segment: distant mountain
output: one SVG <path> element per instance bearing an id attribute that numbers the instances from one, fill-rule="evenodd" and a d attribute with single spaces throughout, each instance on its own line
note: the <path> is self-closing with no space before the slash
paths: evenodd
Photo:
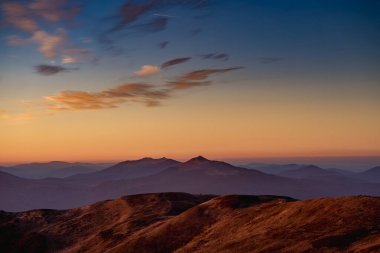
<path id="1" fill-rule="evenodd" d="M 136 194 L 154 192 L 188 192 L 194 194 L 241 194 L 284 195 L 301 199 L 350 195 L 380 195 L 380 184 L 347 177 L 316 167 L 305 167 L 296 173 L 306 173 L 306 177 L 294 176 L 281 176 L 264 173 L 256 170 L 237 167 L 224 162 L 209 160 L 203 157 L 196 157 L 184 163 L 165 158 L 158 159 L 146 158 L 134 161 L 127 161 L 97 172 L 77 175 L 65 178 L 26 179 L 13 176 L 3 176 L 0 187 L 0 210 L 15 211 L 22 211 L 30 209 L 44 208 L 65 209 L 93 203 L 97 201 L 119 197 L 128 194 Z"/>
<path id="2" fill-rule="evenodd" d="M 19 213 L 0 212 L 0 247 L 2 251 L 10 253 L 23 252 L 98 252 L 121 253 L 138 252 L 147 253 L 186 252 L 232 252 L 241 253 L 250 252 L 254 253 L 263 252 L 378 252 L 380 245 L 379 227 L 380 198 L 362 196 L 318 199 L 303 201 L 297 201 L 288 197 L 237 195 L 218 196 L 202 195 L 192 195 L 184 193 L 158 193 L 127 196 L 114 200 L 105 201 L 75 209 L 65 210 L 35 210 Z"/>
<path id="3" fill-rule="evenodd" d="M 330 168 L 326 170 L 330 171 L 335 172 L 348 177 L 357 178 L 356 175 L 357 177 L 357 172 L 350 171 L 348 170 L 334 168 Z"/>
<path id="4" fill-rule="evenodd" d="M 145 177 L 134 179 L 124 180 L 106 181 L 93 189 L 95 195 L 105 198 L 114 198 L 119 197 L 122 192 L 130 194 L 156 192 L 176 191 L 187 192 L 195 194 L 247 194 L 251 193 L 258 194 L 276 194 L 293 196 L 298 197 L 312 196 L 313 192 L 307 189 L 302 182 L 290 179 L 268 174 L 255 170 L 236 167 L 227 163 L 218 161 L 212 161 L 200 156 L 190 159 L 189 161 L 175 165 L 164 170 L 160 173 Z"/>
<path id="5" fill-rule="evenodd" d="M 276 175 L 284 171 L 292 170 L 300 168 L 306 165 L 294 164 L 276 164 L 256 163 L 248 163 L 250 164 L 241 165 L 241 167 L 250 169 L 254 169 L 258 170 L 262 172 Z"/>
<path id="6" fill-rule="evenodd" d="M 80 163 L 72 163 L 57 161 L 51 161 L 53 162 L 41 163 L 36 163 L 22 164 L 9 167 L 4 167 L 0 168 L 0 170 L 20 177 L 35 179 L 39 179 L 49 177 L 54 177 L 61 178 L 70 176 L 75 174 L 84 173 L 89 173 L 97 171 L 105 168 L 111 166 L 110 164 L 102 164 Z"/>
<path id="7" fill-rule="evenodd" d="M 324 178 L 339 177 L 343 177 L 345 176 L 335 171 L 326 170 L 316 166 L 312 165 L 306 165 L 308 166 L 303 166 L 296 169 L 291 170 L 283 171 L 277 174 L 285 177 L 301 179 L 304 178 Z"/>
<path id="8" fill-rule="evenodd" d="M 163 157 L 159 159 L 147 158 L 143 158 L 138 160 L 124 161 L 103 170 L 88 174 L 82 174 L 74 175 L 68 178 L 68 179 L 77 181 L 81 181 L 83 183 L 97 184 L 97 183 L 111 180 L 130 179 L 135 178 L 142 177 L 155 174 L 160 172 L 170 167 L 179 163 L 179 162 L 174 160 Z"/>
<path id="9" fill-rule="evenodd" d="M 373 168 L 372 168 L 363 172 L 359 173 L 358 174 L 360 178 L 366 180 L 370 182 L 373 182 L 380 183 L 380 166 L 378 166 Z"/>
<path id="10" fill-rule="evenodd" d="M 94 202 L 97 200 L 92 199 L 88 188 L 85 188 L 78 184 L 74 185 L 61 179 L 28 179 L 15 176 L 5 172 L 0 172 L 0 210 L 16 211 L 43 208 L 49 208 L 64 209 L 76 207 Z"/>

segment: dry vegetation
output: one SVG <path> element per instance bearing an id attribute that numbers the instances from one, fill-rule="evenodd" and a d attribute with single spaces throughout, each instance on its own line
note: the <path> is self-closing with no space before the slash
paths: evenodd
<path id="1" fill-rule="evenodd" d="M 101 202 L 80 208 L 65 211 L 39 210 L 17 213 L 0 212 L 0 247 L 7 252 L 181 252 L 376 252 L 380 251 L 380 198 L 363 196 L 332 198 L 298 201 L 286 197 L 234 195 L 216 197 L 207 195 L 193 195 L 182 193 L 160 193 L 128 196 L 119 199 Z"/>

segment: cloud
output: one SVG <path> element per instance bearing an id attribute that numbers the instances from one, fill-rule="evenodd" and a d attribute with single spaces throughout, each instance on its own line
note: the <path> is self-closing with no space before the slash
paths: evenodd
<path id="1" fill-rule="evenodd" d="M 117 107 L 121 104 L 127 102 L 143 103 L 147 106 L 156 106 L 160 105 L 160 101 L 169 97 L 170 89 L 158 88 L 154 85 L 139 83 L 125 83 L 114 88 L 108 89 L 98 92 L 74 91 L 66 90 L 68 91 L 61 91 L 58 95 L 45 97 L 49 102 L 48 107 L 53 110 L 68 110 L 72 111 L 79 110 L 104 109 Z"/>
<path id="2" fill-rule="evenodd" d="M 264 64 L 268 64 L 278 62 L 283 60 L 283 58 L 281 57 L 262 57 L 260 58 L 259 59 L 259 63 Z"/>
<path id="3" fill-rule="evenodd" d="M 6 23 L 24 31 L 31 33 L 37 30 L 38 30 L 38 26 L 36 22 L 34 20 L 27 6 L 23 4 L 14 2 L 4 2 L 1 6 L 4 14 L 5 20 Z"/>
<path id="4" fill-rule="evenodd" d="M 64 47 L 60 53 L 61 55 L 62 60 L 62 64 L 66 64 L 79 62 L 85 59 L 89 59 L 90 57 L 90 51 L 86 49 L 83 48 L 73 47 L 64 46 Z"/>
<path id="5" fill-rule="evenodd" d="M 76 16 L 79 12 L 81 8 L 79 5 L 74 5 L 74 1 L 66 0 L 36 0 L 30 4 L 29 7 L 34 13 L 34 14 L 39 16 L 50 22 L 57 22 L 63 19 L 70 19 Z"/>
<path id="6" fill-rule="evenodd" d="M 68 64 L 78 62 L 88 57 L 90 52 L 86 49 L 75 47 L 68 42 L 68 38 L 66 30 L 62 28 L 56 30 L 56 34 L 50 34 L 42 30 L 38 30 L 34 32 L 30 38 L 25 39 L 20 37 L 16 35 L 11 35 L 7 37 L 7 44 L 14 46 L 20 46 L 28 44 L 38 44 L 38 51 L 43 55 L 45 59 L 52 59 L 61 58 L 61 64 Z"/>
<path id="7" fill-rule="evenodd" d="M 157 17 L 155 18 L 154 18 L 149 22 L 145 24 L 142 25 L 143 30 L 146 32 L 155 32 L 160 31 L 165 29 L 167 24 L 168 19 L 165 17 Z"/>
<path id="8" fill-rule="evenodd" d="M 7 122 L 16 123 L 23 123 L 32 120 L 33 118 L 32 114 L 28 113 L 22 113 L 10 114 L 6 111 L 4 110 L 0 110 L 0 120 L 9 121 Z"/>
<path id="9" fill-rule="evenodd" d="M 178 58 L 172 59 L 161 64 L 161 68 L 165 68 L 175 65 L 183 63 L 188 61 L 192 58 L 190 57 L 184 57 L 182 58 Z"/>
<path id="10" fill-rule="evenodd" d="M 77 62 L 77 59 L 71 56 L 65 55 L 64 56 L 63 54 L 61 63 L 64 64 L 69 64 Z"/>
<path id="11" fill-rule="evenodd" d="M 164 41 L 157 44 L 157 46 L 161 49 L 163 49 L 167 47 L 169 43 L 169 41 Z"/>
<path id="12" fill-rule="evenodd" d="M 43 54 L 45 59 L 50 59 L 57 58 L 59 54 L 58 51 L 60 51 L 64 48 L 64 44 L 67 39 L 66 31 L 62 28 L 60 28 L 55 35 L 48 34 L 48 33 L 42 30 L 38 30 L 33 33 L 32 37 L 25 39 L 21 38 L 16 35 L 11 35 L 7 37 L 7 41 L 9 45 L 16 46 L 24 45 L 32 43 L 35 43 L 39 45 L 38 51 Z"/>
<path id="13" fill-rule="evenodd" d="M 75 17 L 79 12 L 81 8 L 75 1 L 67 0 L 35 0 L 30 3 L 5 1 L 1 6 L 3 11 L 6 23 L 17 28 L 22 30 L 26 32 L 32 33 L 40 29 L 37 23 L 38 19 L 42 19 L 49 22 L 56 22 L 60 21 L 64 19 L 71 19 Z"/>
<path id="14" fill-rule="evenodd" d="M 0 5 L 3 11 L 5 24 L 7 24 L 17 28 L 30 34 L 30 38 L 22 38 L 16 35 L 11 35 L 7 37 L 7 44 L 14 46 L 19 46 L 34 43 L 39 45 L 38 50 L 44 57 L 46 59 L 52 59 L 62 57 L 62 63 L 70 63 L 77 62 L 81 55 L 75 55 L 74 50 L 78 51 L 83 50 L 70 45 L 66 30 L 62 28 L 57 29 L 55 34 L 49 33 L 43 30 L 37 23 L 41 21 L 56 22 L 73 18 L 79 13 L 80 7 L 77 1 L 69 0 L 34 0 L 29 3 L 21 2 L 13 2 L 7 1 Z M 69 53 L 70 49 L 74 53 Z"/>
<path id="15" fill-rule="evenodd" d="M 171 16 L 167 15 L 157 15 L 157 11 L 167 8 L 174 7 L 187 7 L 192 9 L 196 9 L 201 8 L 206 6 L 208 2 L 207 0 L 196 0 L 174 1 L 151 0 L 139 1 L 135 1 L 131 0 L 124 3 L 121 7 L 117 16 L 119 20 L 110 30 L 110 32 L 114 32 L 125 28 L 134 23 L 137 23 L 141 17 L 142 17 L 146 14 L 151 13 L 157 17 L 162 19 L 154 22 L 162 23 L 167 22 L 167 18 Z M 160 27 L 164 27 L 161 23 Z"/>
<path id="16" fill-rule="evenodd" d="M 31 42 L 29 41 L 31 40 L 28 40 L 24 39 L 17 35 L 10 35 L 6 37 L 7 41 L 7 44 L 13 46 L 20 46 L 25 45 Z"/>
<path id="17" fill-rule="evenodd" d="M 187 80 L 202 80 L 207 79 L 209 75 L 213 74 L 222 73 L 228 72 L 241 69 L 244 68 L 239 66 L 240 67 L 235 67 L 220 69 L 205 69 L 193 71 L 186 74 L 185 74 L 183 78 Z"/>
<path id="18" fill-rule="evenodd" d="M 193 71 L 187 73 L 180 77 L 176 80 L 169 82 L 168 85 L 169 86 L 173 89 L 188 89 L 194 87 L 202 86 L 206 86 L 211 84 L 211 81 L 207 80 L 206 79 L 211 75 L 224 73 L 236 70 L 242 69 L 244 67 L 231 67 L 233 68 L 215 69 L 205 69 Z"/>
<path id="19" fill-rule="evenodd" d="M 161 70 L 160 69 L 158 66 L 150 65 L 143 65 L 138 71 L 134 72 L 134 74 L 141 77 L 146 76 L 152 75 L 157 73 Z"/>
<path id="20" fill-rule="evenodd" d="M 52 65 L 48 65 L 42 64 L 43 65 L 39 65 L 35 66 L 36 72 L 42 75 L 53 75 L 62 72 L 66 72 L 70 71 L 77 70 L 77 68 L 67 68 L 59 66 Z"/>
<path id="21" fill-rule="evenodd" d="M 127 83 L 97 92 L 77 91 L 69 90 L 61 91 L 56 95 L 44 97 L 47 101 L 47 105 L 50 110 L 59 111 L 65 110 L 70 111 L 86 110 L 103 109 L 116 108 L 125 103 L 143 103 L 144 105 L 149 107 L 161 105 L 161 102 L 172 97 L 176 91 L 196 87 L 210 85 L 213 81 L 207 79 L 210 75 L 223 73 L 240 69 L 243 67 L 232 67 L 234 68 L 214 69 L 205 69 L 189 72 L 172 81 L 167 82 L 163 85 L 159 86 L 143 83 Z"/>
<path id="22" fill-rule="evenodd" d="M 207 54 L 204 54 L 200 56 L 204 59 L 211 59 L 218 60 L 227 61 L 229 58 L 228 54 L 222 53 L 211 53 Z"/>
<path id="23" fill-rule="evenodd" d="M 67 39 L 66 32 L 63 28 L 59 29 L 56 35 L 51 35 L 45 32 L 40 30 L 35 32 L 30 40 L 37 43 L 41 45 L 38 49 L 44 56 L 44 58 L 48 59 L 57 58 L 58 56 L 58 51 L 62 49 L 63 48 L 63 44 Z"/>

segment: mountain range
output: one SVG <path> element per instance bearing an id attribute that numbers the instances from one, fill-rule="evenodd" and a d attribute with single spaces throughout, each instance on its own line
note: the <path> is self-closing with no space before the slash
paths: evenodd
<path id="1" fill-rule="evenodd" d="M 6 172 L 17 176 L 26 178 L 35 179 L 40 179 L 50 177 L 62 178 L 70 176 L 75 174 L 82 173 L 90 173 L 107 168 L 112 165 L 108 163 L 99 164 L 89 163 L 73 163 L 58 161 L 51 161 L 53 162 L 41 163 L 33 163 L 23 164 L 7 167 L 0 167 L 0 171 Z"/>
<path id="2" fill-rule="evenodd" d="M 376 173 L 378 169 L 374 168 L 366 172 L 359 173 L 357 177 L 349 176 L 336 171 L 323 169 L 312 165 L 295 165 L 287 166 L 289 170 L 282 170 L 274 175 L 254 169 L 250 169 L 234 166 L 225 162 L 208 160 L 200 155 L 185 162 L 181 162 L 166 158 L 155 159 L 145 158 L 139 160 L 125 161 L 104 169 L 88 173 L 83 173 L 61 178 L 49 178 L 37 179 L 23 178 L 4 172 L 0 172 L 0 209 L 7 211 L 23 211 L 33 209 L 49 208 L 54 209 L 65 209 L 78 207 L 103 200 L 117 198 L 125 195 L 156 192 L 187 192 L 193 194 L 241 194 L 280 195 L 300 199 L 306 199 L 322 197 L 331 197 L 351 195 L 369 195 L 376 196 L 380 195 L 380 184 Z M 364 178 L 370 176 L 370 180 Z"/>

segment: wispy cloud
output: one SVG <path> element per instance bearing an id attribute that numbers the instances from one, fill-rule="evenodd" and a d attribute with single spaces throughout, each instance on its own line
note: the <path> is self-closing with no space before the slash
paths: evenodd
<path id="1" fill-rule="evenodd" d="M 52 75 L 57 74 L 61 72 L 66 72 L 76 70 L 78 70 L 78 68 L 67 68 L 59 66 L 52 65 L 48 65 L 42 64 L 43 65 L 39 65 L 35 66 L 35 69 L 37 73 L 44 75 Z"/>
<path id="2" fill-rule="evenodd" d="M 110 30 L 110 32 L 118 31 L 127 27 L 132 24 L 136 25 L 141 18 L 146 14 L 150 13 L 155 17 L 149 22 L 152 23 L 161 24 L 158 26 L 163 27 L 164 22 L 166 26 L 167 19 L 173 16 L 169 15 L 158 14 L 160 10 L 171 7 L 187 7 L 192 9 L 196 9 L 207 6 L 208 0 L 197 0 L 175 1 L 149 0 L 143 1 L 137 1 L 129 0 L 131 1 L 126 1 L 126 3 L 122 5 L 117 16 L 118 21 Z"/>
<path id="3" fill-rule="evenodd" d="M 70 110 L 72 111 L 79 110 L 102 109 L 118 107 L 120 104 L 128 102 L 134 102 L 143 103 L 148 106 L 155 106 L 159 105 L 161 100 L 169 97 L 169 89 L 159 88 L 153 85 L 141 83 L 127 83 L 115 87 L 98 92 L 74 91 L 69 90 L 65 91 L 61 91 L 58 95 L 44 97 L 50 102 L 48 105 L 51 110 Z"/>
<path id="4" fill-rule="evenodd" d="M 27 3 L 20 1 L 4 1 L 1 5 L 4 15 L 6 24 L 10 25 L 27 32 L 32 33 L 40 29 L 37 23 L 37 19 L 42 19 L 48 22 L 56 22 L 60 21 L 64 19 L 71 19 L 75 17 L 79 12 L 81 7 L 75 1 L 67 0 L 37 0 Z"/>
<path id="5" fill-rule="evenodd" d="M 7 121 L 13 123 L 23 123 L 32 120 L 33 118 L 32 114 L 28 113 L 21 113 L 11 114 L 4 110 L 0 110 L 0 119 L 4 121 Z"/>
<path id="6" fill-rule="evenodd" d="M 50 35 L 44 31 L 40 30 L 35 32 L 33 36 L 30 40 L 39 44 L 40 46 L 38 49 L 44 56 L 47 59 L 57 58 L 58 56 L 58 51 L 63 48 L 63 44 L 67 39 L 66 32 L 63 28 L 59 29 L 58 30 L 56 35 Z"/>
<path id="7" fill-rule="evenodd" d="M 71 19 L 77 15 L 81 9 L 80 5 L 75 4 L 75 1 L 65 0 L 36 0 L 30 4 L 29 8 L 34 11 L 35 14 L 43 18 L 48 21 L 53 22 L 57 22 L 63 19 Z"/>
<path id="8" fill-rule="evenodd" d="M 183 76 L 184 79 L 191 80 L 203 80 L 208 78 L 209 76 L 210 75 L 215 74 L 228 72 L 241 69 L 244 68 L 239 66 L 240 67 L 236 67 L 217 69 L 205 69 L 193 71 L 188 73 Z"/>
<path id="9" fill-rule="evenodd" d="M 169 43 L 169 41 L 164 41 L 157 44 L 157 46 L 161 49 L 163 49 L 167 47 Z"/>
<path id="10" fill-rule="evenodd" d="M 283 59 L 282 57 L 262 57 L 260 58 L 259 59 L 259 63 L 263 64 L 267 64 L 274 63 L 284 60 Z"/>
<path id="11" fill-rule="evenodd" d="M 63 110 L 70 111 L 116 108 L 125 103 L 142 103 L 147 106 L 157 106 L 161 105 L 161 102 L 174 96 L 176 91 L 201 86 L 209 85 L 213 82 L 208 79 L 210 75 L 223 73 L 240 69 L 243 67 L 232 67 L 234 68 L 216 69 L 205 69 L 189 72 L 181 76 L 174 81 L 170 81 L 160 86 L 143 83 L 127 83 L 111 88 L 96 92 L 69 90 L 62 91 L 55 95 L 44 97 L 48 102 L 48 107 L 50 110 L 59 111 Z"/>
<path id="12" fill-rule="evenodd" d="M 29 9 L 27 5 L 21 3 L 13 2 L 5 2 L 1 5 L 4 15 L 5 19 L 5 23 L 10 25 L 27 32 L 32 33 L 38 30 L 38 26 L 36 22 L 33 18 L 33 16 Z"/>
<path id="13" fill-rule="evenodd" d="M 207 80 L 209 76 L 215 74 L 219 74 L 236 70 L 242 69 L 244 67 L 231 67 L 233 68 L 215 69 L 204 69 L 200 70 L 192 71 L 181 76 L 177 79 L 168 83 L 168 87 L 169 86 L 173 89 L 188 89 L 193 87 L 202 86 L 206 86 L 211 84 L 211 80 Z"/>
<path id="14" fill-rule="evenodd" d="M 136 75 L 142 77 L 152 75 L 157 73 L 160 72 L 160 68 L 158 66 L 150 65 L 144 65 L 137 71 L 133 73 Z"/>
<path id="15" fill-rule="evenodd" d="M 192 58 L 190 57 L 183 57 L 181 58 L 177 58 L 169 60 L 161 64 L 161 68 L 165 68 L 175 65 L 187 62 L 188 61 Z"/>
<path id="16" fill-rule="evenodd" d="M 147 23 L 141 25 L 141 26 L 145 32 L 155 32 L 160 31 L 165 29 L 168 21 L 168 18 L 164 17 L 157 17 L 152 19 Z"/>
<path id="17" fill-rule="evenodd" d="M 62 28 L 58 28 L 55 34 L 50 34 L 42 30 L 35 31 L 31 37 L 25 39 L 20 37 L 16 35 L 11 35 L 7 37 L 7 44 L 14 46 L 20 46 L 28 44 L 38 44 L 38 51 L 43 55 L 45 59 L 52 59 L 61 58 L 61 62 L 64 64 L 68 64 L 78 62 L 84 59 L 89 55 L 89 51 L 87 49 L 75 47 L 70 44 L 69 41 L 66 30 Z"/>
<path id="18" fill-rule="evenodd" d="M 33 43 L 38 45 L 38 51 L 43 55 L 45 59 L 62 58 L 63 63 L 72 63 L 78 61 L 79 56 L 65 52 L 74 49 L 79 50 L 79 48 L 75 47 L 70 44 L 66 30 L 62 28 L 56 29 L 56 33 L 50 33 L 42 29 L 38 22 L 45 21 L 51 23 L 73 18 L 79 13 L 80 7 L 75 1 L 67 0 L 36 0 L 29 3 L 19 1 L 14 2 L 6 1 L 0 5 L 4 16 L 4 20 L 5 24 L 12 26 L 30 34 L 30 37 L 22 38 L 16 35 L 11 35 L 7 37 L 8 44 L 14 46 L 20 46 Z"/>
<path id="19" fill-rule="evenodd" d="M 224 53 L 208 53 L 210 54 L 205 54 L 201 55 L 203 59 L 211 59 L 218 60 L 227 61 L 229 58 L 228 54 Z"/>

